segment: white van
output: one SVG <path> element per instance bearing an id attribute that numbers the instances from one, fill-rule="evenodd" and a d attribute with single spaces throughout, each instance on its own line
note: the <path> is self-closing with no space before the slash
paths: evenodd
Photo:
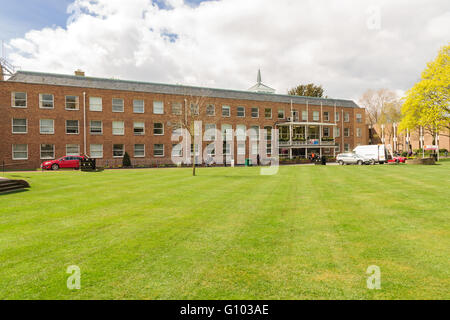
<path id="1" fill-rule="evenodd" d="M 388 160 L 388 153 L 387 149 L 385 145 L 366 145 L 362 146 L 358 146 L 352 151 L 364 159 L 366 163 L 370 163 L 373 164 L 377 163 L 382 164 L 386 163 Z"/>

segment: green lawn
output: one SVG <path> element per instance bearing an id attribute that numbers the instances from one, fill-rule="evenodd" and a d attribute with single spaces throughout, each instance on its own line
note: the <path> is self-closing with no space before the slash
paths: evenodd
<path id="1" fill-rule="evenodd" d="M 32 187 L 29 191 L 0 195 L 0 299 L 436 299 L 450 299 L 450 210 L 450 161 L 438 166 L 317 166 L 281 167 L 278 176 L 260 176 L 258 168 L 222 168 L 198 169 L 198 177 L 192 177 L 190 169 L 179 169 L 106 171 L 101 173 L 63 172 L 40 172 L 6 173 L 5 177 L 28 180 Z M 368 290 L 366 286 L 366 268 L 374 264 L 381 268 L 381 290 Z M 81 290 L 68 291 L 66 268 L 74 264 L 81 268 Z"/>

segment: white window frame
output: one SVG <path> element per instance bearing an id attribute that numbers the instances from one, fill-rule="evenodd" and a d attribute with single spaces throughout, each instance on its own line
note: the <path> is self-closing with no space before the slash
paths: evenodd
<path id="1" fill-rule="evenodd" d="M 66 144 L 66 155 L 71 156 L 79 156 L 80 154 L 80 145 L 78 144 Z M 68 151 L 70 145 L 71 148 L 72 147 L 76 146 L 77 150 L 77 153 L 71 152 Z"/>
<path id="2" fill-rule="evenodd" d="M 251 110 L 251 117 L 257 119 L 255 118 L 259 118 L 259 107 L 252 107 Z M 254 116 L 254 110 L 256 110 L 256 114 L 258 115 Z"/>
<path id="3" fill-rule="evenodd" d="M 247 128 L 246 125 L 242 124 L 238 124 L 237 126 L 236 124 L 236 141 L 245 142 L 246 140 L 246 132 Z"/>
<path id="4" fill-rule="evenodd" d="M 125 154 L 125 144 L 121 143 L 123 144 L 118 143 L 120 144 L 114 144 L 113 142 L 112 148 L 112 152 L 113 158 L 123 158 Z M 115 146 L 122 146 L 122 155 L 117 156 L 115 155 L 114 154 L 115 150 Z"/>
<path id="5" fill-rule="evenodd" d="M 343 131 L 344 137 L 350 137 L 350 128 L 346 127 L 346 129 L 345 127 Z M 346 134 L 346 130 L 347 132 L 349 134 Z"/>
<path id="6" fill-rule="evenodd" d="M 89 127 L 89 133 L 92 135 L 102 135 L 103 133 L 103 121 L 99 120 L 90 120 Z M 100 133 L 94 132 L 92 132 L 92 122 L 100 122 L 100 127 L 101 131 Z"/>
<path id="7" fill-rule="evenodd" d="M 259 130 L 260 128 L 258 124 L 258 126 L 254 125 L 252 125 L 252 127 L 251 125 L 249 129 L 250 131 L 250 139 L 253 141 L 259 141 Z M 254 135 L 254 131 L 255 133 L 257 135 Z"/>
<path id="8" fill-rule="evenodd" d="M 101 97 L 97 97 L 91 96 L 93 97 L 89 97 L 89 111 L 96 112 L 102 112 L 102 99 Z M 97 102 L 92 102 L 95 100 L 97 100 Z"/>
<path id="9" fill-rule="evenodd" d="M 47 144 L 43 143 L 45 144 L 40 144 L 40 159 L 43 160 L 48 160 L 55 159 L 55 145 L 53 144 Z M 53 154 L 52 157 L 43 157 L 42 154 L 42 146 L 45 145 L 51 145 L 53 147 L 52 150 Z"/>
<path id="10" fill-rule="evenodd" d="M 207 116 L 215 116 L 215 105 L 213 104 L 208 104 L 206 108 L 206 112 Z M 211 110 L 211 107 L 213 112 L 212 113 L 208 112 L 208 109 Z"/>
<path id="11" fill-rule="evenodd" d="M 318 111 L 313 111 L 313 121 L 320 121 L 320 112 Z"/>
<path id="12" fill-rule="evenodd" d="M 283 109 L 278 109 L 278 111 L 277 115 L 278 119 L 285 119 L 285 110 Z M 282 117 L 280 117 L 280 112 L 282 113 Z"/>
<path id="13" fill-rule="evenodd" d="M 340 128 L 338 127 L 334 127 L 334 137 L 340 137 Z"/>
<path id="14" fill-rule="evenodd" d="M 362 129 L 360 128 L 356 128 L 356 137 L 362 137 Z"/>
<path id="15" fill-rule="evenodd" d="M 13 118 L 12 120 L 11 118 L 12 129 L 11 127 L 12 133 L 13 134 L 27 134 L 28 132 L 28 121 L 25 117 L 25 119 Z M 16 132 L 14 131 L 14 127 L 23 127 L 23 125 L 14 125 L 14 120 L 25 120 L 25 132 Z"/>
<path id="16" fill-rule="evenodd" d="M 165 155 L 165 148 L 164 144 L 154 144 L 153 147 L 153 156 L 156 157 L 164 157 Z M 160 146 L 162 145 L 164 147 L 162 148 L 163 154 L 161 155 L 155 155 L 155 152 L 156 148 L 155 148 L 157 145 Z"/>
<path id="17" fill-rule="evenodd" d="M 134 144 L 133 153 L 134 151 L 134 158 L 145 158 L 145 144 Z M 137 155 L 136 152 L 136 146 L 143 146 L 143 155 Z"/>
<path id="18" fill-rule="evenodd" d="M 183 148 L 182 144 L 172 144 L 172 149 L 171 151 L 172 157 L 182 157 L 183 155 Z M 176 154 L 174 154 L 174 151 L 180 151 Z"/>
<path id="19" fill-rule="evenodd" d="M 358 113 L 356 115 L 356 122 L 358 123 L 362 123 L 362 114 Z"/>
<path id="20" fill-rule="evenodd" d="M 324 112 L 323 113 L 323 118 L 324 122 L 329 122 L 329 113 L 330 112 L 326 111 Z"/>
<path id="21" fill-rule="evenodd" d="M 215 141 L 216 139 L 216 132 L 217 128 L 215 123 L 206 123 L 205 126 L 205 132 L 204 137 L 205 135 L 205 141 Z"/>
<path id="22" fill-rule="evenodd" d="M 245 118 L 246 113 L 245 111 L 245 107 L 243 106 L 238 106 L 237 109 L 237 117 L 241 118 Z M 243 114 L 241 115 L 238 114 L 241 112 L 243 112 Z M 242 109 L 241 111 L 238 109 Z"/>
<path id="23" fill-rule="evenodd" d="M 12 160 L 28 160 L 28 144 L 12 144 Z M 17 158 L 13 155 L 15 155 L 15 151 L 17 153 L 22 153 L 26 152 L 26 157 L 24 158 Z M 14 149 L 15 146 L 26 146 L 26 151 L 16 151 Z"/>
<path id="24" fill-rule="evenodd" d="M 350 122 L 350 114 L 348 112 L 344 112 L 344 122 Z"/>
<path id="25" fill-rule="evenodd" d="M 222 105 L 222 117 L 231 117 L 231 107 L 227 105 Z M 226 111 L 228 111 L 228 115 L 224 115 L 224 111 L 228 110 Z"/>
<path id="26" fill-rule="evenodd" d="M 79 120 L 66 120 L 65 123 L 65 133 L 68 135 L 79 135 L 80 131 Z M 68 127 L 67 122 L 70 121 L 77 121 L 77 133 L 71 133 L 67 132 Z"/>
<path id="27" fill-rule="evenodd" d="M 153 114 L 157 114 L 162 115 L 164 114 L 164 102 L 162 101 L 153 101 Z"/>
<path id="28" fill-rule="evenodd" d="M 264 115 L 265 119 L 272 119 L 273 114 L 272 109 L 273 108 L 265 108 L 264 111 Z M 270 110 L 270 117 L 267 117 L 266 112 L 268 110 Z"/>
<path id="29" fill-rule="evenodd" d="M 102 159 L 103 157 L 103 144 L 90 144 L 90 157 L 96 159 Z M 99 151 L 95 150 L 97 151 L 92 151 L 92 147 L 94 146 L 101 146 L 101 150 Z M 99 156 L 93 156 L 92 152 L 97 152 L 97 153 L 101 152 L 101 155 Z"/>
<path id="30" fill-rule="evenodd" d="M 54 96 L 53 94 L 45 93 L 40 93 L 39 96 L 39 108 L 42 109 L 54 109 Z M 44 101 L 43 98 L 44 95 L 47 95 L 52 97 L 51 104 L 52 102 L 52 107 L 44 107 L 43 104 Z M 51 101 L 49 100 L 45 100 L 46 102 Z"/>
<path id="31" fill-rule="evenodd" d="M 27 100 L 28 102 L 27 96 L 27 92 L 18 92 L 15 91 L 11 93 L 11 106 L 14 108 L 27 108 Z M 25 106 L 17 106 L 16 103 L 16 95 L 17 93 L 21 93 L 25 94 Z M 18 99 L 21 100 L 23 99 Z"/>
<path id="32" fill-rule="evenodd" d="M 158 136 L 163 136 L 165 131 L 164 124 L 165 123 L 160 122 L 156 122 L 154 123 L 153 124 L 153 135 Z M 161 124 L 162 126 L 162 133 L 160 134 L 156 134 L 155 131 L 156 128 L 155 127 L 156 124 Z"/>
<path id="33" fill-rule="evenodd" d="M 244 142 L 241 142 L 237 143 L 237 155 L 244 155 L 245 157 L 246 153 L 246 143 Z"/>
<path id="34" fill-rule="evenodd" d="M 65 95 L 65 110 L 71 111 L 75 111 L 79 110 L 79 96 L 69 95 Z M 70 108 L 67 107 L 67 103 L 68 105 L 67 98 L 70 97 L 75 97 L 75 107 L 74 109 Z M 70 102 L 68 103 L 72 103 L 74 102 Z"/>
<path id="35" fill-rule="evenodd" d="M 120 121 L 112 121 L 112 135 L 121 136 L 125 135 L 125 122 L 122 120 L 118 120 Z M 120 122 L 122 125 L 122 127 L 115 127 L 115 124 L 119 124 Z M 122 129 L 122 131 L 118 133 L 116 131 L 120 129 Z"/>
<path id="36" fill-rule="evenodd" d="M 144 114 L 145 112 L 145 101 L 142 99 L 133 99 L 133 113 L 140 114 Z M 137 102 L 142 102 L 142 105 L 136 105 Z M 139 110 L 141 109 L 136 110 L 138 109 L 135 108 L 142 108 L 142 111 Z"/>
<path id="37" fill-rule="evenodd" d="M 183 104 L 179 102 L 173 102 L 172 105 L 172 114 L 175 115 L 182 115 Z"/>
<path id="38" fill-rule="evenodd" d="M 134 121 L 133 124 L 133 131 L 134 135 L 139 136 L 145 135 L 145 122 L 143 121 Z M 135 132 L 136 128 L 140 128 L 143 129 L 142 133 L 137 133 Z M 136 124 L 142 124 L 142 126 L 141 127 L 137 127 Z"/>
<path id="39" fill-rule="evenodd" d="M 54 119 L 40 119 L 39 122 L 39 130 L 40 134 L 49 135 L 53 135 L 55 132 L 55 128 L 54 121 L 55 123 Z M 42 121 L 44 121 L 45 120 L 52 121 L 52 132 L 42 132 Z"/>
<path id="40" fill-rule="evenodd" d="M 349 152 L 350 150 L 350 144 L 348 143 L 344 143 L 344 152 Z"/>
<path id="41" fill-rule="evenodd" d="M 303 122 L 307 122 L 308 120 L 308 112 L 306 110 L 302 110 L 302 120 Z"/>
<path id="42" fill-rule="evenodd" d="M 115 113 L 123 113 L 124 111 L 124 99 L 120 98 L 112 98 L 112 112 Z M 115 110 L 114 108 L 118 106 L 122 108 L 121 109 Z M 118 104 L 117 104 L 120 100 L 122 102 Z M 116 102 L 116 105 L 115 103 Z"/>
<path id="43" fill-rule="evenodd" d="M 340 120 L 340 112 L 336 111 L 335 114 L 335 122 L 341 121 Z"/>

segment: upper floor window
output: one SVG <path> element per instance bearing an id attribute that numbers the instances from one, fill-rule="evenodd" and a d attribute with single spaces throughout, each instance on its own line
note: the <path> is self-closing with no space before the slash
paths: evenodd
<path id="1" fill-rule="evenodd" d="M 345 137 L 349 137 L 350 135 L 350 129 L 348 128 L 344 128 L 344 135 Z"/>
<path id="2" fill-rule="evenodd" d="M 320 119 L 320 115 L 319 111 L 313 111 L 313 121 L 319 121 Z"/>
<path id="3" fill-rule="evenodd" d="M 271 119 L 272 117 L 272 109 L 270 108 L 265 108 L 265 112 L 264 112 L 266 120 L 267 119 Z"/>
<path id="4" fill-rule="evenodd" d="M 124 101 L 123 99 L 113 98 L 112 101 L 112 112 L 124 112 Z"/>
<path id="5" fill-rule="evenodd" d="M 153 131 L 154 135 L 164 135 L 164 124 L 162 123 L 154 123 L 154 126 Z"/>
<path id="6" fill-rule="evenodd" d="M 143 122 L 134 122 L 134 135 L 144 135 L 145 133 L 145 123 Z"/>
<path id="7" fill-rule="evenodd" d="M 26 144 L 13 144 L 12 147 L 12 156 L 13 160 L 27 160 L 28 158 L 28 145 Z"/>
<path id="8" fill-rule="evenodd" d="M 102 98 L 100 97 L 89 97 L 89 110 L 92 111 L 102 111 Z"/>
<path id="9" fill-rule="evenodd" d="M 12 133 L 20 134 L 24 134 L 27 133 L 27 119 L 12 119 Z"/>
<path id="10" fill-rule="evenodd" d="M 346 143 L 344 145 L 344 150 L 345 152 L 349 152 L 350 150 L 350 145 Z"/>
<path id="11" fill-rule="evenodd" d="M 77 120 L 66 120 L 66 134 L 78 134 L 79 132 L 79 121 Z"/>
<path id="12" fill-rule="evenodd" d="M 206 114 L 209 116 L 214 116 L 215 114 L 215 106 L 213 104 L 209 104 L 208 106 L 207 104 L 206 110 Z"/>
<path id="13" fill-rule="evenodd" d="M 144 113 L 145 110 L 144 105 L 144 100 L 133 100 L 133 113 Z"/>
<path id="14" fill-rule="evenodd" d="M 362 123 L 362 114 L 358 114 L 360 113 L 356 114 L 356 119 L 357 123 Z"/>
<path id="15" fill-rule="evenodd" d="M 79 110 L 79 97 L 77 96 L 65 96 L 65 109 L 68 110 Z"/>
<path id="16" fill-rule="evenodd" d="M 335 122 L 341 121 L 340 120 L 340 113 L 339 112 L 335 112 Z"/>
<path id="17" fill-rule="evenodd" d="M 357 128 L 356 131 L 356 135 L 357 137 L 361 137 L 362 135 L 362 129 L 361 128 Z"/>
<path id="18" fill-rule="evenodd" d="M 162 101 L 154 101 L 153 104 L 153 113 L 156 114 L 164 114 L 164 105 Z"/>
<path id="19" fill-rule="evenodd" d="M 225 117 L 230 117 L 230 106 L 222 106 L 222 116 Z"/>
<path id="20" fill-rule="evenodd" d="M 124 135 L 124 121 L 113 121 L 112 124 L 112 134 L 115 135 Z"/>
<path id="21" fill-rule="evenodd" d="M 334 127 L 334 137 L 340 137 L 340 128 L 338 127 Z"/>
<path id="22" fill-rule="evenodd" d="M 347 112 L 345 113 L 344 114 L 344 122 L 349 122 L 350 120 L 349 113 Z"/>
<path id="23" fill-rule="evenodd" d="M 251 108 L 251 114 L 252 118 L 258 118 L 259 116 L 259 109 L 258 107 L 255 107 Z"/>
<path id="24" fill-rule="evenodd" d="M 191 103 L 191 107 L 190 105 L 191 111 L 191 115 L 199 115 L 199 105 L 194 103 Z"/>
<path id="25" fill-rule="evenodd" d="M 306 110 L 303 110 L 302 113 L 302 121 L 308 121 L 308 114 Z"/>
<path id="26" fill-rule="evenodd" d="M 241 106 L 237 107 L 237 117 L 245 117 L 245 107 Z"/>
<path id="27" fill-rule="evenodd" d="M 285 110 L 283 109 L 279 109 L 278 112 L 278 119 L 284 119 L 285 117 Z"/>
<path id="28" fill-rule="evenodd" d="M 40 122 L 40 133 L 43 134 L 54 134 L 54 120 L 50 119 L 41 119 Z"/>
<path id="29" fill-rule="evenodd" d="M 329 135 L 329 127 L 323 127 L 323 136 L 325 137 L 329 137 L 330 133 Z"/>
<path id="30" fill-rule="evenodd" d="M 204 134 L 206 142 L 207 141 L 213 141 L 215 140 L 216 130 L 216 125 L 214 124 L 205 124 L 205 134 Z"/>
<path id="31" fill-rule="evenodd" d="M 93 134 L 102 134 L 102 121 L 96 120 L 91 120 L 90 123 L 90 133 Z"/>
<path id="32" fill-rule="evenodd" d="M 176 102 L 174 103 L 172 103 L 172 114 L 175 115 L 181 115 L 182 113 L 182 103 Z"/>
<path id="33" fill-rule="evenodd" d="M 329 112 L 324 112 L 323 115 L 323 120 L 325 121 L 329 121 Z"/>
<path id="34" fill-rule="evenodd" d="M 236 140 L 239 141 L 246 141 L 246 126 L 241 124 L 237 124 L 239 125 L 236 125 Z"/>
<path id="35" fill-rule="evenodd" d="M 26 108 L 27 106 L 27 93 L 25 92 L 13 92 L 12 95 L 12 106 L 15 107 L 22 108 Z"/>
<path id="36" fill-rule="evenodd" d="M 45 109 L 53 109 L 54 107 L 54 98 L 53 94 L 39 94 L 39 107 Z"/>

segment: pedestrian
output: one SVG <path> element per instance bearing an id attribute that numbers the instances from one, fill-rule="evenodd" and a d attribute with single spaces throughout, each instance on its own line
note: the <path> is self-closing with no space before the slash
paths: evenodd
<path id="1" fill-rule="evenodd" d="M 444 154 L 447 159 L 448 156 L 448 152 L 449 151 L 445 150 Z"/>
<path id="2" fill-rule="evenodd" d="M 260 166 L 260 156 L 261 155 L 257 154 L 257 166 Z"/>

